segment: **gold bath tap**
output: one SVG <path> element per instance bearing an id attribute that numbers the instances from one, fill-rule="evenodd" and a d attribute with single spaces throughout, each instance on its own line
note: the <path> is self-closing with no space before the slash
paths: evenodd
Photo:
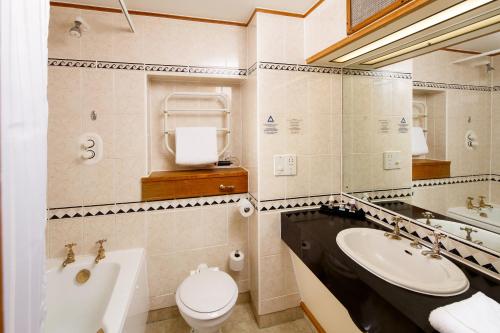
<path id="1" fill-rule="evenodd" d="M 65 245 L 65 248 L 67 248 L 67 255 L 65 260 L 63 261 L 62 266 L 63 268 L 72 263 L 75 262 L 75 255 L 73 249 L 73 247 L 77 245 L 76 243 L 70 243 Z"/>
<path id="2" fill-rule="evenodd" d="M 485 201 L 486 196 L 479 196 L 480 201 L 479 202 L 479 207 L 482 208 L 492 208 L 494 207 L 490 204 L 487 204 Z"/>
<path id="3" fill-rule="evenodd" d="M 473 203 L 473 199 L 475 198 L 471 197 L 467 197 L 466 205 L 467 209 L 474 210 L 478 210 L 478 211 L 482 208 L 479 206 L 475 206 Z"/>
<path id="4" fill-rule="evenodd" d="M 460 227 L 460 231 L 461 230 L 466 232 L 466 240 L 471 241 L 472 241 L 471 233 L 472 234 L 474 232 L 478 232 L 478 230 L 476 230 L 470 227 Z"/>
<path id="5" fill-rule="evenodd" d="M 105 250 L 103 246 L 103 243 L 107 241 L 106 239 L 103 239 L 98 241 L 95 243 L 99 245 L 98 253 L 95 259 L 95 263 L 97 264 L 103 259 L 106 257 L 105 254 Z"/>

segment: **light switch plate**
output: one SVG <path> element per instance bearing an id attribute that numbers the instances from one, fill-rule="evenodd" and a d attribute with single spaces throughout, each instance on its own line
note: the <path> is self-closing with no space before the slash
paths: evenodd
<path id="1" fill-rule="evenodd" d="M 297 174 L 297 159 L 296 155 L 292 154 L 288 154 L 284 155 L 274 155 L 274 176 L 291 176 Z"/>
<path id="2" fill-rule="evenodd" d="M 401 156 L 400 158 L 401 152 L 399 151 L 386 151 L 384 152 L 383 153 L 383 166 L 384 170 L 388 170 L 399 169 L 401 168 Z"/>

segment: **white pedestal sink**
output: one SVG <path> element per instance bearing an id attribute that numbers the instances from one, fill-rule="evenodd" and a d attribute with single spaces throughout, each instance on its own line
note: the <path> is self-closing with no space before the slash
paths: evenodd
<path id="1" fill-rule="evenodd" d="M 417 249 L 410 246 L 411 241 L 407 239 L 394 240 L 384 236 L 384 231 L 366 228 L 350 228 L 339 232 L 336 238 L 337 243 L 342 251 L 361 266 L 377 276 L 394 285 L 419 293 L 443 297 L 461 294 L 469 288 L 469 281 L 463 272 L 451 261 L 443 257 L 436 259 L 421 254 L 422 249 Z"/>

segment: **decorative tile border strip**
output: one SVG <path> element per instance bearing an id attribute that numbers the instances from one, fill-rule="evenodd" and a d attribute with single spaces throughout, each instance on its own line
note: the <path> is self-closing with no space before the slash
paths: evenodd
<path id="1" fill-rule="evenodd" d="M 413 86 L 416 87 L 432 88 L 445 89 L 465 90 L 491 92 L 492 88 L 492 87 L 487 86 L 475 85 L 452 84 L 448 83 L 428 82 L 420 81 L 413 81 Z"/>
<path id="2" fill-rule="evenodd" d="M 49 66 L 71 67 L 107 69 L 116 70 L 126 70 L 147 71 L 156 72 L 179 73 L 204 74 L 211 75 L 216 75 L 233 76 L 237 77 L 246 76 L 247 71 L 246 69 L 226 67 L 214 67 L 192 66 L 157 64 L 138 63 L 120 62 L 115 62 L 95 60 L 58 59 L 53 58 L 49 58 L 48 63 Z"/>
<path id="3" fill-rule="evenodd" d="M 336 67 L 314 66 L 311 65 L 298 65 L 297 71 L 302 72 L 316 73 L 333 74 L 341 74 L 343 69 Z"/>
<path id="4" fill-rule="evenodd" d="M 261 212 L 276 211 L 290 209 L 301 209 L 317 207 L 324 204 L 328 203 L 330 195 L 320 195 L 322 196 L 317 196 L 294 198 L 285 199 L 267 200 L 261 201 L 257 203 L 258 211 Z M 338 201 L 339 194 L 333 194 L 335 201 Z"/>
<path id="5" fill-rule="evenodd" d="M 226 204 L 235 203 L 244 198 L 249 197 L 245 192 L 244 194 L 224 195 L 220 196 L 200 197 L 184 199 L 144 202 L 121 203 L 100 205 L 62 208 L 48 209 L 48 220 L 53 220 L 70 218 L 99 216 L 108 215 L 133 213 L 157 211 L 173 209 L 178 209 Z"/>
<path id="6" fill-rule="evenodd" d="M 494 92 L 499 91 L 500 91 L 500 86 L 494 86 L 492 87 L 493 91 L 496 91 Z"/>
<path id="7" fill-rule="evenodd" d="M 258 62 L 258 68 L 261 69 L 273 70 L 290 71 L 297 71 L 298 65 L 296 64 L 279 63 L 269 62 Z"/>
<path id="8" fill-rule="evenodd" d="M 499 280 L 500 278 L 500 257 L 498 254 L 487 252 L 472 246 L 452 237 L 448 237 L 442 244 L 442 248 L 452 257 Z M 396 216 L 403 217 L 405 226 L 401 227 L 402 232 L 409 236 L 417 237 L 426 246 L 431 247 L 432 243 L 430 236 L 432 229 L 416 223 L 406 217 L 400 215 L 370 203 L 362 201 L 345 193 L 346 197 L 354 198 L 357 202 L 357 207 L 365 212 L 368 219 L 390 228 L 394 227 L 394 223 L 391 219 Z"/>
<path id="9" fill-rule="evenodd" d="M 410 73 L 396 72 L 388 71 L 372 70 L 350 69 L 343 69 L 341 74 L 353 76 L 377 77 L 385 78 L 404 79 L 412 79 L 412 74 Z"/>
<path id="10" fill-rule="evenodd" d="M 83 60 L 71 59 L 67 59 L 49 58 L 48 61 L 48 66 L 67 67 L 88 68 L 96 68 L 97 66 L 97 62 L 93 60 Z"/>
<path id="11" fill-rule="evenodd" d="M 402 188 L 400 189 L 377 190 L 372 191 L 368 191 L 352 192 L 355 197 L 366 196 L 370 200 L 384 200 L 411 197 L 413 196 L 413 188 Z"/>
<path id="12" fill-rule="evenodd" d="M 249 67 L 247 71 L 247 76 L 249 76 L 253 73 L 254 73 L 257 68 L 257 63 L 255 63 Z"/>
<path id="13" fill-rule="evenodd" d="M 476 175 L 460 176 L 444 178 L 413 181 L 413 188 L 422 187 L 436 186 L 443 185 L 458 184 L 467 183 L 480 182 L 500 179 L 500 177 L 494 175 L 484 174 Z"/>
<path id="14" fill-rule="evenodd" d="M 189 67 L 187 66 L 171 65 L 151 64 L 145 64 L 145 70 L 148 71 L 159 72 L 180 73 L 188 73 L 189 71 Z"/>

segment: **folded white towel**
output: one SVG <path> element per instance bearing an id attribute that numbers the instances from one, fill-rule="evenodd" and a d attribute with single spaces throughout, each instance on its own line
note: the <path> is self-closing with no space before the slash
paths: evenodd
<path id="1" fill-rule="evenodd" d="M 420 127 L 413 127 L 411 133 L 411 138 L 412 154 L 413 156 L 424 155 L 429 153 L 429 149 L 426 140 L 423 129 Z"/>
<path id="2" fill-rule="evenodd" d="M 177 127 L 175 131 L 176 149 L 176 164 L 183 165 L 206 165 L 216 163 L 218 160 L 217 145 L 217 133 L 215 127 Z"/>
<path id="3" fill-rule="evenodd" d="M 476 294 L 465 300 L 447 305 L 436 309 L 431 312 L 429 318 L 430 323 L 434 329 L 441 333 L 500 333 L 500 304 L 478 291 Z"/>

